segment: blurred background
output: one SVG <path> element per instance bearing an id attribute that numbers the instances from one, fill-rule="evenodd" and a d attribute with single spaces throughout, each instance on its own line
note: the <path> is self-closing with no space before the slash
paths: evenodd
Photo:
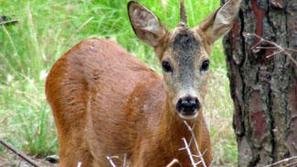
<path id="1" fill-rule="evenodd" d="M 0 0 L 0 22 L 17 20 L 12 24 L 0 24 L 0 138 L 11 144 L 17 149 L 33 157 L 42 159 L 49 155 L 57 154 L 57 141 L 55 128 L 51 111 L 45 99 L 44 90 L 45 79 L 50 68 L 61 55 L 82 39 L 91 38 L 111 38 L 117 41 L 125 48 L 156 71 L 160 73 L 159 63 L 155 57 L 152 49 L 139 41 L 134 34 L 127 15 L 127 0 Z M 221 39 L 213 47 L 211 58 L 211 78 L 209 82 L 208 94 L 205 102 L 207 106 L 205 113 L 211 134 L 214 158 L 214 166 L 236 166 L 237 160 L 237 148 L 232 126 L 233 106 L 229 93 L 229 84 Z M 179 17 L 178 0 L 138 0 L 157 15 L 168 29 L 173 29 L 178 23 Z M 190 26 L 195 26 L 220 6 L 220 0 L 186 0 L 187 13 Z M 17 163 L 18 159 L 10 155 L 6 149 L 0 145 L 0 166 L 2 161 L 9 160 Z"/>

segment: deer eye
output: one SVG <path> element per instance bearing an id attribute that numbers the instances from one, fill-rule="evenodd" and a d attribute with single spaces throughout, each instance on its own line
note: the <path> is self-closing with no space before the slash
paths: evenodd
<path id="1" fill-rule="evenodd" d="M 169 62 L 167 61 L 162 61 L 162 67 L 165 72 L 172 72 L 173 70 Z"/>
<path id="2" fill-rule="evenodd" d="M 201 69 L 199 70 L 203 71 L 207 71 L 209 68 L 209 60 L 204 60 L 201 66 Z"/>

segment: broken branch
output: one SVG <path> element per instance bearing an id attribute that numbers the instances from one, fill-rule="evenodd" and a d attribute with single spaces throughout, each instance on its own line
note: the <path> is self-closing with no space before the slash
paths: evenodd
<path id="1" fill-rule="evenodd" d="M 0 144 L 2 145 L 12 152 L 25 161 L 29 164 L 33 166 L 34 167 L 39 167 L 36 163 L 31 160 L 22 153 L 13 148 L 11 147 L 13 146 L 11 146 L 2 140 L 0 138 Z"/>

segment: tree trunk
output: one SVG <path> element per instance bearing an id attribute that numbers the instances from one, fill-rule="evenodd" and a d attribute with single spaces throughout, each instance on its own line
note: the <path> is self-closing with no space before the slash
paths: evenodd
<path id="1" fill-rule="evenodd" d="M 297 155 L 297 66 L 284 54 L 271 55 L 278 51 L 272 48 L 268 43 L 262 42 L 258 39 L 252 36 L 247 37 L 244 33 L 256 34 L 267 40 L 272 41 L 285 48 L 297 49 L 297 0 L 243 0 L 238 19 L 230 33 L 224 38 L 224 45 L 228 70 L 228 76 L 230 80 L 231 94 L 234 104 L 234 113 L 233 124 L 238 144 L 239 155 L 238 159 L 239 166 L 261 166 L 270 164 L 276 162 L 285 158 Z M 297 53 L 291 52 L 293 58 L 297 58 Z M 255 48 L 255 46 L 260 46 L 263 48 Z"/>

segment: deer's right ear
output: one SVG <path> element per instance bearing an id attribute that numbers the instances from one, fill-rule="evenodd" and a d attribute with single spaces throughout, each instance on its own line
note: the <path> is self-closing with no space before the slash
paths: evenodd
<path id="1" fill-rule="evenodd" d="M 232 27 L 234 21 L 238 14 L 238 12 L 240 8 L 240 4 L 242 0 L 228 0 L 227 2 L 212 15 L 202 22 L 199 27 L 205 34 L 209 43 L 212 43 L 220 37 L 227 33 Z"/>
<path id="2" fill-rule="evenodd" d="M 154 47 L 156 47 L 164 36 L 166 35 L 166 30 L 159 21 L 158 17 L 156 16 L 150 11 L 138 3 L 134 1 L 130 1 L 128 4 L 128 12 L 130 21 L 134 31 L 138 38 L 145 42 L 146 43 Z"/>

